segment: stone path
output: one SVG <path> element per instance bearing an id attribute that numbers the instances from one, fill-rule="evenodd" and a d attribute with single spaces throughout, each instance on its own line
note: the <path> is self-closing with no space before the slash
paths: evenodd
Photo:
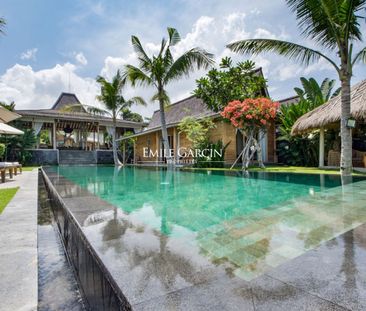
<path id="1" fill-rule="evenodd" d="M 38 274 L 37 251 L 37 209 L 38 170 L 26 171 L 21 175 L 15 176 L 13 180 L 0 185 L 0 189 L 14 187 L 21 187 L 0 216 L 0 311 L 6 311 L 19 310 L 24 311 L 33 310 L 37 310 L 38 296 Z"/>

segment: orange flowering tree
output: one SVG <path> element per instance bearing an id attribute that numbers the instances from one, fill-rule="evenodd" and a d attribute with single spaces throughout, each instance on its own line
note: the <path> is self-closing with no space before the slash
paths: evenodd
<path id="1" fill-rule="evenodd" d="M 228 103 L 228 104 L 220 114 L 225 119 L 229 120 L 233 126 L 242 132 L 244 137 L 246 137 L 246 142 L 242 151 L 232 167 L 233 167 L 240 158 L 242 158 L 243 169 L 247 169 L 256 151 L 257 152 L 257 156 L 260 167 L 264 167 L 262 159 L 262 153 L 260 145 L 258 142 L 265 133 L 269 123 L 271 123 L 275 119 L 279 106 L 279 102 L 274 102 L 267 98 L 259 98 L 253 99 L 249 98 L 242 101 L 236 100 Z"/>

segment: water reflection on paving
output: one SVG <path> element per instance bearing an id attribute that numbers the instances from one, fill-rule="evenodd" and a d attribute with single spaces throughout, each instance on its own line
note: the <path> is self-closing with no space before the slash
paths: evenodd
<path id="1" fill-rule="evenodd" d="M 332 188 L 320 193 L 316 193 L 312 196 L 297 198 L 283 204 L 254 212 L 244 217 L 235 218 L 200 232 L 198 236 L 198 243 L 203 250 L 214 259 L 222 262 L 227 261 L 234 265 L 234 274 L 246 280 L 250 280 L 279 265 L 302 254 L 318 245 L 354 228 L 366 222 L 366 182 L 362 181 L 342 187 Z"/>

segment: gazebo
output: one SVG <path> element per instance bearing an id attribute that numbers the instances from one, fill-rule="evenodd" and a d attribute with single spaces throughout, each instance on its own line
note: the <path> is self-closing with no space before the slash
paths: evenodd
<path id="1" fill-rule="evenodd" d="M 339 131 L 341 116 L 341 93 L 339 95 L 331 99 L 326 103 L 320 106 L 300 117 L 295 123 L 292 129 L 292 135 L 308 133 L 319 130 L 319 167 L 325 167 L 325 131 L 332 129 Z M 366 155 L 366 127 L 366 79 L 354 85 L 351 89 L 351 116 L 356 121 L 356 125 L 352 132 L 353 140 L 353 166 L 365 166 L 364 158 Z M 339 156 L 336 154 L 340 152 L 336 150 L 330 150 L 328 154 L 328 166 L 339 166 Z"/>

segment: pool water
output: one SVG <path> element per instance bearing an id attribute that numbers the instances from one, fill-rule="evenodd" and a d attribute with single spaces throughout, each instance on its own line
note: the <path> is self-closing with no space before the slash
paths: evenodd
<path id="1" fill-rule="evenodd" d="M 193 231 L 198 231 L 232 218 L 249 214 L 253 212 L 297 197 L 308 196 L 326 189 L 340 185 L 340 178 L 336 176 L 302 175 L 250 173 L 250 178 L 243 178 L 240 173 L 227 175 L 219 171 L 200 171 L 190 172 L 177 170 L 172 172 L 161 168 L 144 168 L 126 167 L 116 171 L 114 167 L 82 167 L 60 166 L 59 173 L 97 196 L 129 213 L 143 209 L 152 209 L 156 215 L 165 217 L 169 223 L 183 226 Z M 164 234 L 170 234 L 168 227 L 164 227 Z M 143 221 L 149 222 L 148 215 Z"/>
<path id="2" fill-rule="evenodd" d="M 198 245 L 203 254 L 213 259 L 230 263 L 236 275 L 249 280 L 274 267 L 307 251 L 332 238 L 357 226 L 366 221 L 366 207 L 365 203 L 366 183 L 362 178 L 354 178 L 353 183 L 342 187 L 340 177 L 335 175 L 317 175 L 278 173 L 250 173 L 247 177 L 240 172 L 168 170 L 161 168 L 124 167 L 119 169 L 109 166 L 62 166 L 52 169 L 60 175 L 120 209 L 133 220 L 137 220 L 167 236 L 175 238 L 185 237 Z"/>

